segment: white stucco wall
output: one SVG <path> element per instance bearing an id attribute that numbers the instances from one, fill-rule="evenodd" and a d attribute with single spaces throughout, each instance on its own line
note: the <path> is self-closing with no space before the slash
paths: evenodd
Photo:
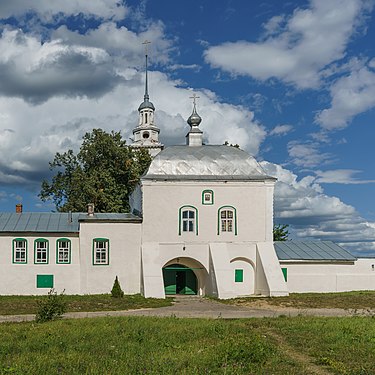
<path id="1" fill-rule="evenodd" d="M 235 182 L 231 181 L 225 182 L 190 181 L 185 182 L 151 181 L 143 181 L 143 242 L 196 242 L 269 241 L 272 237 L 272 229 L 273 209 L 272 204 L 273 182 Z M 179 208 L 185 205 L 190 205 L 198 209 L 198 235 L 183 231 L 179 236 Z M 221 206 L 235 206 L 237 213 L 237 236 L 234 232 L 218 234 L 218 211 Z M 202 194 L 203 190 L 212 190 L 214 194 L 214 205 L 202 205 Z"/>
<path id="2" fill-rule="evenodd" d="M 287 284 L 289 292 L 305 293 L 303 292 L 340 292 L 362 290 L 375 290 L 375 259 L 359 259 L 352 263 L 317 263 L 313 264 L 304 262 L 293 263 L 289 262 L 280 262 L 282 268 L 287 268 L 287 273 L 288 277 Z M 374 264 L 374 270 L 371 268 Z"/>
<path id="3" fill-rule="evenodd" d="M 50 288 L 37 288 L 37 275 L 53 275 L 54 281 L 54 288 L 59 293 L 65 290 L 65 294 L 76 294 L 80 293 L 80 267 L 79 240 L 76 234 L 73 238 L 72 234 L 60 234 L 42 233 L 35 235 L 30 235 L 18 233 L 13 235 L 0 236 L 0 295 L 37 295 L 49 293 Z M 56 259 L 56 240 L 60 238 L 68 238 L 71 242 L 71 264 L 57 264 Z M 12 241 L 16 238 L 23 238 L 27 240 L 27 264 L 17 264 L 12 262 Z M 47 239 L 49 244 L 49 259 L 48 264 L 34 264 L 34 241 L 40 238 Z"/>
<path id="4" fill-rule="evenodd" d="M 126 294 L 131 294 L 140 293 L 141 265 L 140 252 L 141 254 L 141 223 L 117 223 L 99 222 L 95 223 L 87 222 L 83 222 L 80 226 L 80 245 L 81 251 L 80 255 L 81 269 L 81 274 L 80 278 L 82 294 L 93 294 L 108 293 L 111 291 L 115 277 L 118 276 L 121 287 Z M 105 238 L 109 240 L 109 265 L 93 265 L 93 240 L 96 238 Z"/>

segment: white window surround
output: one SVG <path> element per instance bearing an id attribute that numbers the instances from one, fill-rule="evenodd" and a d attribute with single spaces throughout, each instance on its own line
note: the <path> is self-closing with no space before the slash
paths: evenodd
<path id="1" fill-rule="evenodd" d="M 71 241 L 68 239 L 58 239 L 56 244 L 57 248 L 57 256 L 56 263 L 61 264 L 70 264 L 71 262 Z"/>
<path id="2" fill-rule="evenodd" d="M 49 259 L 48 254 L 49 249 L 48 248 L 48 244 L 49 246 L 48 240 L 42 239 L 36 239 L 34 243 L 34 252 L 35 250 L 34 259 L 34 263 L 37 264 L 48 264 Z"/>
<path id="3" fill-rule="evenodd" d="M 93 265 L 109 265 L 109 240 L 107 239 L 102 238 L 98 238 L 93 240 Z"/>

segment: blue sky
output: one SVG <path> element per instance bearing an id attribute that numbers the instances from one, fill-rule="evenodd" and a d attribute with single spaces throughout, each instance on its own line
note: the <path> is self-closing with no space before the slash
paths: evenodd
<path id="1" fill-rule="evenodd" d="M 201 126 L 207 143 L 221 144 L 225 141 L 238 144 L 257 158 L 267 172 L 278 178 L 275 194 L 275 222 L 291 224 L 292 238 L 335 240 L 354 252 L 366 255 L 375 252 L 374 148 L 375 90 L 375 35 L 374 2 L 365 0 L 257 1 L 177 1 L 168 0 L 130 1 L 106 0 L 28 0 L 1 0 L 0 8 L 0 211 L 13 211 L 16 203 L 22 202 L 26 211 L 51 211 L 54 206 L 40 202 L 37 197 L 42 179 L 49 176 L 48 163 L 57 151 L 62 152 L 70 148 L 78 150 L 83 134 L 95 127 L 119 131 L 128 139 L 137 123 L 137 108 L 143 97 L 144 61 L 142 42 L 150 39 L 150 96 L 156 108 L 156 121 L 161 130 L 161 139 L 165 145 L 183 143 L 187 128 L 186 120 L 192 108 L 190 97 L 193 91 L 199 94 L 198 111 L 203 119 Z"/>

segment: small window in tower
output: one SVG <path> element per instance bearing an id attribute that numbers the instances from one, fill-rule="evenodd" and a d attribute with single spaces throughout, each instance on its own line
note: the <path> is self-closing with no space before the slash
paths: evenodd
<path id="1" fill-rule="evenodd" d="M 147 132 L 143 132 L 143 135 L 142 135 L 144 139 L 150 138 L 149 137 L 149 133 Z"/>
<path id="2" fill-rule="evenodd" d="M 149 122 L 148 121 L 148 115 L 149 114 L 145 113 L 145 123 Z"/>

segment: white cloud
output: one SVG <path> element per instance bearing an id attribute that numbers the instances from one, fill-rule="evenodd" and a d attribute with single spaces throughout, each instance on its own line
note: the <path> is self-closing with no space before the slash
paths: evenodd
<path id="1" fill-rule="evenodd" d="M 342 202 L 339 198 L 325 195 L 321 186 L 316 181 L 315 176 L 308 176 L 300 180 L 290 171 L 278 165 L 264 161 L 260 163 L 268 175 L 278 178 L 275 189 L 275 221 L 290 224 L 294 236 L 300 240 L 307 239 L 331 240 L 339 243 L 358 254 L 366 255 L 367 251 L 375 252 L 375 223 L 370 223 L 359 215 L 353 207 Z"/>
<path id="2" fill-rule="evenodd" d="M 38 1 L 30 0 L 26 1 L 22 0 L 2 0 L 0 3 L 0 18 L 8 18 L 12 16 L 21 16 L 28 12 L 36 12 L 42 20 L 46 22 L 51 21 L 56 15 L 61 14 L 66 16 L 77 15 L 81 13 L 85 15 L 102 19 L 112 19 L 116 20 L 123 19 L 127 13 L 127 9 L 123 2 L 118 0 L 67 0 L 36 0 Z"/>
<path id="3" fill-rule="evenodd" d="M 293 126 L 291 125 L 277 125 L 276 127 L 272 129 L 269 133 L 270 136 L 282 136 L 287 134 L 293 130 Z"/>
<path id="4" fill-rule="evenodd" d="M 362 16 L 369 8 L 369 2 L 360 0 L 311 0 L 309 8 L 297 8 L 285 23 L 284 27 L 280 28 L 280 24 L 285 21 L 283 17 L 274 17 L 265 25 L 268 36 L 265 40 L 253 43 L 245 41 L 226 43 L 208 48 L 204 55 L 207 62 L 216 67 L 234 74 L 248 75 L 259 80 L 266 80 L 274 77 L 301 88 L 317 88 L 320 84 L 320 73 L 329 64 L 344 57 L 346 47 L 351 37 L 361 23 Z"/>
<path id="5" fill-rule="evenodd" d="M 290 159 L 291 162 L 297 166 L 302 167 L 308 168 L 315 167 L 322 164 L 326 164 L 332 162 L 333 155 L 329 153 L 325 153 L 320 150 L 320 145 L 318 142 L 308 141 L 290 141 L 287 146 Z"/>
<path id="6" fill-rule="evenodd" d="M 368 180 L 358 179 L 353 176 L 362 172 L 360 170 L 342 169 L 336 169 L 338 170 L 315 171 L 316 176 L 317 176 L 315 181 L 318 183 L 328 183 L 351 184 L 358 184 L 375 183 L 375 180 Z"/>
<path id="7" fill-rule="evenodd" d="M 375 107 L 375 72 L 365 66 L 358 69 L 352 70 L 350 74 L 341 78 L 331 86 L 330 93 L 332 98 L 331 107 L 320 112 L 316 118 L 316 122 L 320 124 L 322 128 L 329 130 L 340 129 L 345 128 L 356 115 Z"/>

